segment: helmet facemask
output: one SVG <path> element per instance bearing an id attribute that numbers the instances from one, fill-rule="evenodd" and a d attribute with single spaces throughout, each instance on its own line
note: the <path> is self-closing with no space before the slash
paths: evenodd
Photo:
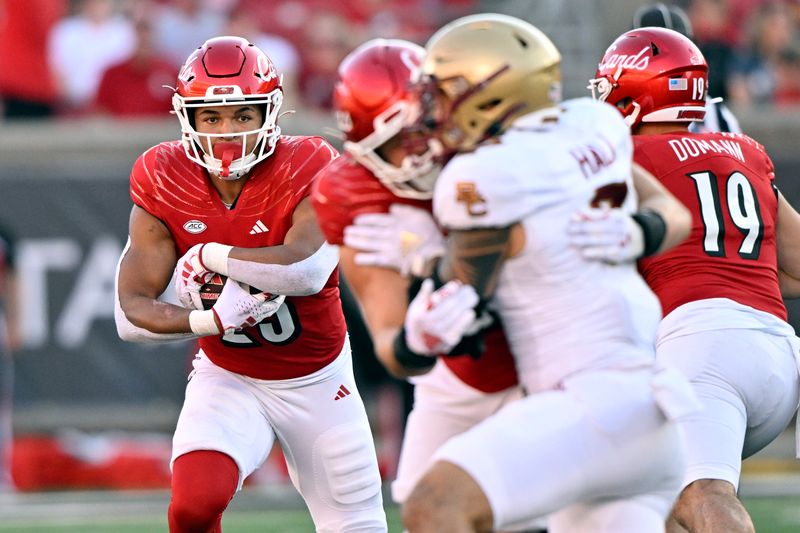
<path id="1" fill-rule="evenodd" d="M 188 57 L 178 76 L 178 84 L 172 99 L 174 112 L 178 117 L 181 126 L 183 147 L 188 158 L 222 179 L 233 180 L 241 178 L 256 164 L 268 157 L 274 152 L 280 133 L 277 121 L 283 99 L 281 78 L 267 55 L 245 39 L 237 36 L 221 36 L 207 40 Z M 253 130 L 224 133 L 202 133 L 197 131 L 195 117 L 198 109 L 218 106 L 251 106 L 261 110 L 263 121 L 259 127 Z M 222 138 L 228 142 L 212 144 Z M 248 139 L 251 146 L 248 150 Z"/>
<path id="2" fill-rule="evenodd" d="M 425 50 L 412 42 L 392 39 L 374 39 L 363 44 L 347 56 L 340 65 L 334 95 L 338 129 L 345 135 L 344 149 L 354 160 L 372 173 L 388 189 L 397 196 L 414 199 L 431 199 L 436 176 L 441 168 L 440 159 L 441 148 L 437 140 L 421 135 L 415 129 L 422 111 L 416 97 L 417 82 Z"/>
<path id="3" fill-rule="evenodd" d="M 398 196 L 417 199 L 428 199 L 432 197 L 434 183 L 440 169 L 439 158 L 442 151 L 441 146 L 436 139 L 426 138 L 424 146 L 410 140 L 413 133 L 412 127 L 416 125 L 421 113 L 419 105 L 406 100 L 399 100 L 375 117 L 373 123 L 373 132 L 359 141 L 345 141 L 343 147 L 357 161 L 373 173 L 390 190 Z M 389 162 L 380 155 L 380 149 L 398 134 L 402 136 L 400 140 L 407 152 L 398 166 Z"/>
<path id="4" fill-rule="evenodd" d="M 212 174 L 224 180 L 236 180 L 246 174 L 252 167 L 272 154 L 281 133 L 277 120 L 283 97 L 281 89 L 277 88 L 267 94 L 245 96 L 237 85 L 231 86 L 211 86 L 206 97 L 183 97 L 176 93 L 173 97 L 173 107 L 181 125 L 183 146 L 189 159 L 205 168 Z M 214 106 L 240 106 L 251 105 L 261 107 L 263 114 L 263 123 L 258 129 L 234 133 L 202 133 L 195 130 L 193 114 L 199 108 Z M 212 140 L 220 138 L 235 139 L 223 146 L 219 142 L 212 148 Z M 256 137 L 253 149 L 246 154 L 247 140 Z M 222 99 L 218 94 L 226 94 Z"/>

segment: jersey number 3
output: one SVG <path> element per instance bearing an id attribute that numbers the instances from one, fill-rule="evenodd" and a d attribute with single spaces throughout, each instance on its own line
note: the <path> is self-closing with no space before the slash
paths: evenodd
<path id="1" fill-rule="evenodd" d="M 741 172 L 735 171 L 728 177 L 725 189 L 728 216 L 736 228 L 741 232 L 743 239 L 738 250 L 739 256 L 744 259 L 754 260 L 758 259 L 761 243 L 764 233 L 764 226 L 759 207 L 758 199 L 750 182 Z M 700 206 L 700 210 L 705 233 L 703 243 L 705 254 L 716 257 L 726 256 L 725 245 L 725 224 L 722 204 L 720 200 L 717 175 L 704 171 L 687 175 L 694 181 Z"/>

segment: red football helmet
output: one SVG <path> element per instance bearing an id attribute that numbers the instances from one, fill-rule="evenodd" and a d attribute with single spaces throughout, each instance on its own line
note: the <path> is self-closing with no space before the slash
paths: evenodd
<path id="1" fill-rule="evenodd" d="M 334 101 L 338 127 L 345 135 L 344 149 L 357 161 L 372 172 L 390 191 L 403 198 L 430 199 L 438 168 L 436 160 L 440 150 L 436 140 L 426 140 L 425 146 L 415 150 L 410 143 L 406 146 L 413 152 L 405 156 L 400 166 L 391 165 L 375 151 L 407 127 L 416 125 L 420 112 L 415 85 L 424 55 L 424 49 L 411 42 L 400 40 L 374 39 L 363 44 L 348 55 L 339 66 L 337 82 L 334 89 Z"/>
<path id="2" fill-rule="evenodd" d="M 283 96 L 280 79 L 273 64 L 265 53 L 245 39 L 233 36 L 223 36 L 209 39 L 189 56 L 180 71 L 177 88 L 173 96 L 173 108 L 180 121 L 184 148 L 189 159 L 199 164 L 223 179 L 235 180 L 247 173 L 250 168 L 273 153 L 281 131 L 276 123 Z M 260 128 L 235 135 L 198 133 L 194 127 L 194 113 L 189 111 L 199 107 L 227 105 L 242 105 L 243 102 L 263 107 L 264 121 Z M 234 147 L 219 154 L 212 153 L 211 139 L 217 137 L 241 137 L 241 150 L 238 142 L 227 145 Z M 245 153 L 248 135 L 257 135 L 257 141 L 251 153 Z"/>
<path id="3" fill-rule="evenodd" d="M 663 28 L 647 27 L 628 31 L 616 39 L 606 51 L 598 66 L 595 78 L 590 81 L 589 89 L 595 99 L 607 102 L 619 108 L 629 126 L 633 127 L 642 122 L 680 122 L 703 121 L 705 114 L 705 101 L 707 94 L 707 78 L 708 66 L 701 52 L 691 40 L 675 31 Z"/>

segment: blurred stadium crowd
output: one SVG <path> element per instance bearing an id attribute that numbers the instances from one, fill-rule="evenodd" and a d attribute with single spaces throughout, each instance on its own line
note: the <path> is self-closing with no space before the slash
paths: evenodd
<path id="1" fill-rule="evenodd" d="M 243 35 L 266 51 L 284 76 L 285 95 L 304 108 L 329 109 L 334 74 L 341 59 L 358 44 L 372 37 L 395 37 L 423 43 L 433 30 L 446 21 L 476 10 L 489 11 L 507 2 L 481 2 L 473 0 L 241 0 L 0 0 L 0 97 L 4 118 L 15 119 L 103 114 L 119 117 L 163 115 L 170 109 L 171 91 L 162 86 L 172 85 L 178 66 L 193 48 L 211 36 L 223 34 Z M 687 10 L 697 42 L 709 61 L 712 74 L 710 95 L 724 97 L 735 108 L 763 105 L 786 106 L 800 104 L 800 2 L 796 0 L 678 0 L 673 3 Z"/>
<path id="2" fill-rule="evenodd" d="M 298 96 L 303 105 L 327 110 L 338 63 L 356 45 L 372 37 L 400 37 L 423 42 L 438 25 L 474 9 L 475 0 L 284 0 L 269 2 L 250 0 L 2 0 L 0 6 L 0 98 L 4 103 L 4 115 L 8 119 L 104 113 L 121 117 L 165 114 L 170 108 L 171 91 L 162 86 L 172 86 L 181 63 L 194 48 L 213 35 L 242 35 L 267 52 L 284 77 L 285 95 Z"/>

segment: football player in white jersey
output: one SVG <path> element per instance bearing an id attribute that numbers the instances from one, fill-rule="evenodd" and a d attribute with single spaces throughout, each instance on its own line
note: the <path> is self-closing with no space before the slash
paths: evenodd
<path id="1" fill-rule="evenodd" d="M 504 324 L 527 397 L 509 405 L 484 422 L 445 443 L 403 507 L 403 521 L 410 532 L 486 531 L 511 527 L 519 521 L 551 513 L 549 529 L 554 532 L 661 532 L 679 489 L 684 467 L 684 451 L 675 420 L 696 408 L 696 401 L 684 379 L 672 371 L 655 366 L 653 342 L 660 317 L 659 303 L 630 263 L 589 262 L 569 241 L 566 230 L 576 212 L 599 218 L 612 206 L 622 207 L 621 225 L 637 224 L 641 230 L 643 253 L 653 253 L 680 241 L 688 231 L 689 217 L 675 201 L 672 205 L 678 224 L 665 225 L 663 217 L 652 211 L 638 211 L 632 180 L 632 143 L 628 128 L 613 108 L 584 98 L 560 103 L 560 53 L 545 35 L 527 22 L 503 15 L 481 14 L 460 19 L 443 27 L 429 40 L 423 72 L 431 82 L 421 101 L 435 104 L 426 125 L 453 154 L 436 182 L 433 213 L 448 232 L 447 253 L 437 272 L 411 304 L 405 319 L 407 348 L 418 353 L 441 350 L 442 341 L 432 334 L 430 317 L 459 283 L 471 285 L 484 300 L 490 297 Z"/>

